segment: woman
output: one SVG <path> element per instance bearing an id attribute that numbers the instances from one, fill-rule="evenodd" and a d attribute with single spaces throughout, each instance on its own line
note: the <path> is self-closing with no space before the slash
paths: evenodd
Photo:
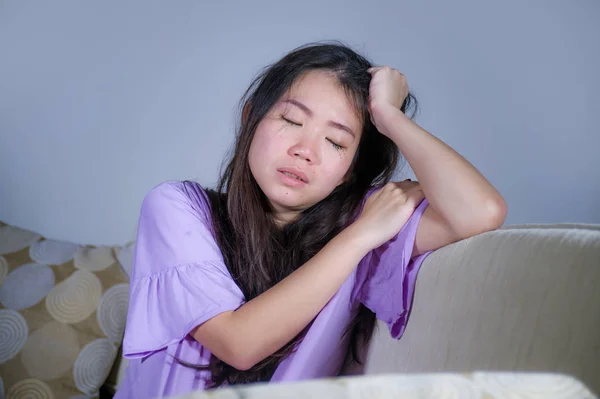
<path id="1" fill-rule="evenodd" d="M 451 148 L 417 125 L 405 113 L 417 106 L 403 75 L 390 67 L 376 67 L 346 46 L 335 43 L 307 45 L 293 50 L 258 76 L 242 98 L 241 117 L 233 154 L 215 190 L 209 190 L 192 181 L 168 181 L 149 191 L 142 205 L 131 280 L 129 311 L 123 346 L 124 357 L 129 359 L 128 373 L 116 397 L 159 397 L 226 385 L 262 381 L 287 381 L 338 375 L 347 352 L 369 339 L 376 317 L 386 322 L 393 337 L 400 338 L 405 328 L 418 268 L 428 253 L 442 246 L 502 226 L 507 209 L 503 198 L 477 170 Z M 402 153 L 420 181 L 389 182 Z"/>

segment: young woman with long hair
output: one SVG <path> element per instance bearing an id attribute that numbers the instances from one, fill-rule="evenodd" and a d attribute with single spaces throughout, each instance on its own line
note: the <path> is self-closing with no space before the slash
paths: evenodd
<path id="1" fill-rule="evenodd" d="M 240 104 L 240 120 L 233 151 L 215 189 L 208 189 L 193 181 L 170 181 L 159 184 L 145 196 L 141 209 L 131 278 L 129 311 L 123 346 L 124 357 L 130 359 L 126 377 L 115 398 L 160 397 L 227 385 L 263 381 L 279 382 L 338 375 L 349 352 L 360 362 L 357 349 L 370 338 L 376 317 L 386 322 L 393 337 L 401 337 L 409 314 L 417 273 L 424 258 L 432 251 L 450 243 L 502 226 L 507 208 L 499 192 L 464 158 L 411 120 L 417 105 L 403 74 L 391 67 L 377 67 L 347 46 L 334 42 L 300 46 L 266 69 L 251 83 Z M 390 181 L 402 157 L 408 161 L 419 181 Z"/>

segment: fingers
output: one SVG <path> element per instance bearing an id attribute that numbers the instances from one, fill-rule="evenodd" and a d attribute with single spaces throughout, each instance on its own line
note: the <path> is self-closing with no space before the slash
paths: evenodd
<path id="1" fill-rule="evenodd" d="M 367 73 L 368 72 L 372 74 L 381 69 L 385 67 L 383 66 L 379 66 L 377 67 L 372 67 L 367 69 Z"/>
<path id="2" fill-rule="evenodd" d="M 406 179 L 402 181 L 392 182 L 387 183 L 386 186 L 389 186 L 391 190 L 392 189 L 395 188 L 406 189 L 408 188 L 420 186 L 420 183 L 417 181 L 412 181 L 412 179 Z"/>
<path id="3" fill-rule="evenodd" d="M 394 71 L 403 76 L 405 75 L 401 73 L 401 72 L 389 66 L 386 65 L 382 66 L 376 66 L 368 68 L 367 71 L 369 73 L 372 75 L 376 72 L 383 69 L 387 69 L 391 71 Z"/>
<path id="4" fill-rule="evenodd" d="M 395 182 L 393 181 L 386 184 L 380 189 L 376 191 L 373 195 L 377 194 L 381 194 L 383 192 L 395 192 L 407 194 L 412 191 L 421 190 L 420 183 L 417 181 L 413 181 L 410 179 L 406 179 L 403 181 L 399 181 Z"/>
<path id="5" fill-rule="evenodd" d="M 380 189 L 373 193 L 366 201 L 367 206 L 376 203 L 380 206 L 391 206 L 392 208 L 406 204 L 414 208 L 420 204 L 425 197 L 425 195 L 418 181 L 413 181 L 407 179 L 399 182 L 389 182 Z"/>

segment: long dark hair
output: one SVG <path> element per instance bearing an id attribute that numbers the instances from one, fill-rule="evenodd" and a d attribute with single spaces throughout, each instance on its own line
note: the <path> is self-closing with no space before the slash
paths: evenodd
<path id="1" fill-rule="evenodd" d="M 369 87 L 371 76 L 366 70 L 372 66 L 371 62 L 340 42 L 322 42 L 304 45 L 293 50 L 277 62 L 265 68 L 253 81 L 240 101 L 240 117 L 234 146 L 215 190 L 206 190 L 210 206 L 213 232 L 229 271 L 248 301 L 268 290 L 310 259 L 334 237 L 354 220 L 364 197 L 372 186 L 382 185 L 390 181 L 401 158 L 398 148 L 390 139 L 379 133 L 370 120 L 368 108 Z M 314 70 L 322 70 L 333 74 L 352 102 L 363 125 L 359 146 L 352 163 L 349 179 L 324 199 L 302 212 L 297 219 L 281 228 L 274 223 L 267 198 L 258 185 L 249 168 L 248 153 L 258 124 L 302 74 Z M 185 365 L 212 371 L 212 388 L 224 383 L 237 384 L 270 380 L 280 362 L 296 349 L 307 328 L 283 347 L 248 370 L 238 370 L 213 356 L 209 366 Z M 369 340 L 375 324 L 375 315 L 362 304 L 359 313 L 346 329 L 350 335 L 353 360 L 360 363 L 358 348 Z M 412 110 L 411 118 L 416 111 L 416 99 L 410 93 L 400 108 L 404 112 Z"/>

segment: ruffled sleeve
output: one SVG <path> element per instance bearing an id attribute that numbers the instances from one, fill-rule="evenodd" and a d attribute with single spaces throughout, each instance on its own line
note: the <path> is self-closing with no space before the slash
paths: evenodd
<path id="1" fill-rule="evenodd" d="M 392 337 L 398 339 L 403 334 L 412 302 L 417 274 L 422 262 L 431 251 L 411 259 L 418 225 L 423 214 L 428 205 L 428 200 L 424 199 L 415 210 L 398 234 L 388 242 L 370 252 L 361 262 L 358 266 L 354 297 L 376 314 L 377 318 L 387 324 Z"/>
<path id="2" fill-rule="evenodd" d="M 152 189 L 145 197 L 141 208 L 132 267 L 127 320 L 123 344 L 123 355 L 127 358 L 139 358 L 182 340 L 194 327 L 225 311 L 235 310 L 245 302 L 243 294 L 230 275 L 223 261 L 222 255 L 209 227 L 210 216 L 207 199 L 201 187 L 197 183 L 172 181 L 163 183 Z"/>

